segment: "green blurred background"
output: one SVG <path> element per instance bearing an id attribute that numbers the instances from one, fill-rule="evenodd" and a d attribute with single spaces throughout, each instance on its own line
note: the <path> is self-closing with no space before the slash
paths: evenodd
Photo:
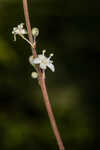
<path id="1" fill-rule="evenodd" d="M 37 52 L 40 53 L 43 49 L 47 49 L 47 56 L 50 53 L 54 53 L 54 62 L 56 70 L 53 74 L 49 69 L 46 73 L 46 81 L 51 102 L 57 123 L 63 139 L 66 150 L 95 150 L 98 144 L 100 139 L 99 135 L 100 131 L 99 127 L 100 123 L 99 121 L 100 111 L 99 112 L 100 104 L 100 33 L 100 2 L 91 0 L 43 0 L 29 0 L 29 8 L 31 23 L 32 27 L 38 27 L 40 30 L 40 34 L 37 40 Z M 43 100 L 41 92 L 36 80 L 33 80 L 30 75 L 33 70 L 28 61 L 28 59 L 31 54 L 31 50 L 28 44 L 19 37 L 18 36 L 16 42 L 13 41 L 12 31 L 13 27 L 25 21 L 23 11 L 22 0 L 0 0 L 0 150 L 58 150 L 57 144 L 51 128 Z"/>

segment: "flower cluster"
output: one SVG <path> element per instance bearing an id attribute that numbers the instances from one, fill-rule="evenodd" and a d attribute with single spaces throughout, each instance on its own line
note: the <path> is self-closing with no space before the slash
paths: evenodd
<path id="1" fill-rule="evenodd" d="M 14 27 L 12 33 L 14 36 L 14 41 L 16 41 L 16 35 L 22 35 L 27 34 L 27 31 L 23 28 L 24 24 L 25 23 L 22 23 L 20 24 L 16 27 Z"/>
<path id="2" fill-rule="evenodd" d="M 47 58 L 45 55 L 46 50 L 43 50 L 42 54 L 40 54 L 35 58 L 32 56 L 29 57 L 29 61 L 31 65 L 35 67 L 35 66 L 37 63 L 44 72 L 47 68 L 48 67 L 53 73 L 55 70 L 55 66 L 54 68 L 53 62 L 54 61 L 50 60 L 53 55 L 54 54 L 50 54 L 49 58 L 48 56 Z M 24 24 L 25 23 L 22 23 L 20 24 L 16 27 L 14 27 L 12 33 L 14 36 L 14 41 L 16 41 L 16 35 L 19 35 L 25 40 L 33 47 L 33 45 L 28 39 L 24 37 L 24 34 L 28 34 L 27 33 L 26 29 L 23 28 Z M 32 34 L 34 38 L 34 40 L 36 40 L 36 36 L 37 37 L 39 33 L 39 29 L 37 28 L 33 28 L 32 30 Z M 31 76 L 34 78 L 37 78 L 38 77 L 38 73 L 36 72 L 32 72 Z"/>

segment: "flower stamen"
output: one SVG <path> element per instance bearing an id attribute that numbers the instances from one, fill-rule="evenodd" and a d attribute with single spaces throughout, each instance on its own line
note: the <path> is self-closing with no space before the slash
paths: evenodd
<path id="1" fill-rule="evenodd" d="M 54 55 L 55 54 L 51 53 L 48 59 L 50 60 L 52 56 L 53 58 Z"/>
<path id="2" fill-rule="evenodd" d="M 44 50 L 42 51 L 43 57 L 46 52 L 46 50 Z"/>

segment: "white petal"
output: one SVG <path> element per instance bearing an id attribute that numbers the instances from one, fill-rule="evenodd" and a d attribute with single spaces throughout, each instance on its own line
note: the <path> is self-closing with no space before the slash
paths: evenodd
<path id="1" fill-rule="evenodd" d="M 44 70 L 48 67 L 43 63 L 40 63 L 40 68 Z"/>
<path id="2" fill-rule="evenodd" d="M 39 59 L 42 60 L 47 60 L 47 58 L 43 55 L 38 55 Z"/>
<path id="3" fill-rule="evenodd" d="M 25 23 L 21 23 L 19 26 L 21 27 L 19 28 L 23 28 L 24 24 Z"/>
<path id="4" fill-rule="evenodd" d="M 20 32 L 17 28 L 15 31 L 16 34 L 20 34 Z"/>
<path id="5" fill-rule="evenodd" d="M 55 70 L 55 68 L 53 64 L 52 63 L 48 63 L 48 65 L 47 65 L 51 70 L 53 73 Z"/>
<path id="6" fill-rule="evenodd" d="M 34 64 L 38 64 L 42 62 L 41 61 L 38 57 L 34 59 L 33 62 Z"/>
<path id="7" fill-rule="evenodd" d="M 24 29 L 22 29 L 21 32 L 21 34 L 27 34 L 27 31 Z"/>
<path id="8" fill-rule="evenodd" d="M 17 27 L 15 27 L 14 26 L 13 31 L 16 31 L 17 29 Z"/>

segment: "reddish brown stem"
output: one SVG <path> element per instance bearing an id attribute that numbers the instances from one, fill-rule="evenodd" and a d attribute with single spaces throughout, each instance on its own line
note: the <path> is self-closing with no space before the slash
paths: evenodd
<path id="1" fill-rule="evenodd" d="M 42 92 L 44 100 L 45 106 L 46 106 L 46 110 L 47 110 L 51 125 L 55 136 L 58 144 L 59 150 L 65 150 L 60 134 L 58 129 L 57 126 L 54 116 L 51 106 L 48 95 L 45 82 L 45 78 L 44 78 L 43 74 L 39 68 L 37 66 L 36 70 L 37 69 L 39 77 L 39 82 Z M 29 17 L 28 8 L 27 0 L 23 0 L 24 13 L 25 15 L 26 24 L 28 32 L 29 39 L 32 44 L 34 44 L 33 38 L 32 35 L 30 21 Z M 32 47 L 33 56 L 36 57 L 37 55 L 35 47 L 34 49 L 33 49 Z"/>
<path id="2" fill-rule="evenodd" d="M 42 91 L 43 95 L 45 104 L 48 114 L 50 121 L 54 134 L 56 137 L 57 142 L 60 150 L 65 150 L 64 147 L 60 134 L 58 129 L 56 123 L 53 112 L 51 106 L 48 95 L 46 87 L 45 80 L 43 78 L 40 80 L 40 84 Z"/>
<path id="3" fill-rule="evenodd" d="M 32 35 L 30 22 L 28 10 L 27 0 L 23 0 L 23 4 L 24 12 L 26 23 L 28 34 L 30 42 L 33 44 L 34 42 Z M 36 51 L 36 50 L 31 47 L 32 49 L 33 56 L 36 57 L 37 56 Z"/>

